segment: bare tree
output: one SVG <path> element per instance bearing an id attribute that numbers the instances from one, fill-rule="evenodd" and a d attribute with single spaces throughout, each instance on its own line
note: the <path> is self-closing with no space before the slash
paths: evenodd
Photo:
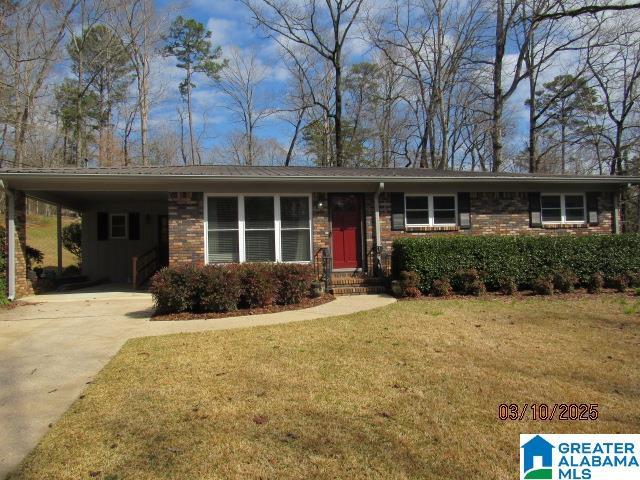
<path id="1" fill-rule="evenodd" d="M 586 53 L 586 63 L 602 98 L 611 125 L 602 130 L 601 134 L 610 148 L 610 159 L 609 174 L 623 174 L 630 150 L 637 141 L 639 125 L 633 115 L 637 108 L 640 96 L 640 25 L 637 20 L 631 18 L 627 15 L 618 15 L 607 19 L 601 35 L 588 46 Z"/>
<path id="2" fill-rule="evenodd" d="M 12 9 L 3 11 L 2 30 L 3 40 L 0 44 L 0 63 L 10 74 L 0 79 L 3 87 L 11 92 L 13 103 L 13 114 L 9 124 L 13 132 L 13 161 L 16 166 L 21 166 L 25 163 L 24 152 L 25 143 L 32 126 L 32 118 L 38 98 L 52 69 L 53 64 L 57 60 L 66 31 L 69 27 L 72 15 L 80 0 L 71 0 L 60 2 L 53 2 L 46 0 L 31 0 L 18 4 Z"/>
<path id="3" fill-rule="evenodd" d="M 251 165 L 257 164 L 259 160 L 257 154 L 255 133 L 263 121 L 277 111 L 272 107 L 271 94 L 265 90 L 265 82 L 268 78 L 269 71 L 268 67 L 262 64 L 256 50 L 242 51 L 237 48 L 231 48 L 228 55 L 226 68 L 222 70 L 215 84 L 225 96 L 228 101 L 225 105 L 237 123 L 241 125 L 242 134 L 241 138 L 245 145 L 240 160 L 240 164 Z"/>
<path id="4" fill-rule="evenodd" d="M 326 103 L 314 102 L 318 106 L 326 110 L 325 114 L 334 121 L 336 164 L 341 167 L 344 161 L 343 155 L 342 94 L 342 73 L 344 66 L 343 54 L 345 43 L 349 37 L 349 33 L 359 15 L 364 0 L 310 0 L 302 4 L 289 0 L 241 0 L 250 10 L 256 22 L 260 25 L 295 58 L 295 50 L 288 44 L 292 43 L 306 47 L 317 54 L 332 67 L 334 80 L 333 88 L 334 94 L 334 109 L 329 109 Z"/>

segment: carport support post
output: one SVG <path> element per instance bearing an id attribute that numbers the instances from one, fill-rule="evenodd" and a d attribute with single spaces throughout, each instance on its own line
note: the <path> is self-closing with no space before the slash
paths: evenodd
<path id="1" fill-rule="evenodd" d="M 6 205 L 7 254 L 8 295 L 11 300 L 24 296 L 33 294 L 33 287 L 28 275 L 26 251 L 26 196 L 24 192 L 19 190 L 14 191 L 6 189 Z"/>
<path id="2" fill-rule="evenodd" d="M 57 266 L 58 276 L 62 275 L 62 209 L 60 204 L 57 204 L 56 207 L 57 231 Z"/>

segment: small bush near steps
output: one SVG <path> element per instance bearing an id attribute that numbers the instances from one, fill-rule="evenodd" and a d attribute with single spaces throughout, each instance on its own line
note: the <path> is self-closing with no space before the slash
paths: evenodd
<path id="1" fill-rule="evenodd" d="M 193 266 L 165 268 L 156 273 L 152 278 L 150 288 L 158 312 L 162 314 L 188 312 L 228 312 L 242 308 L 267 307 L 274 304 L 287 305 L 299 302 L 309 296 L 313 275 L 312 267 L 307 265 L 289 264 L 246 263 L 242 264 Z"/>

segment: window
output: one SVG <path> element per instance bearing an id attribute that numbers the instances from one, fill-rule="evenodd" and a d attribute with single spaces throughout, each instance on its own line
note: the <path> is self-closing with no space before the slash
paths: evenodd
<path id="1" fill-rule="evenodd" d="M 309 262 L 311 258 L 311 221 L 309 196 L 250 195 L 246 196 L 207 196 L 207 262 L 214 263 L 257 261 Z"/>
<path id="2" fill-rule="evenodd" d="M 247 197 L 244 199 L 245 225 L 245 249 L 246 261 L 275 261 L 275 230 L 274 197 Z"/>
<path id="3" fill-rule="evenodd" d="M 280 204 L 281 244 L 281 251 L 282 261 L 289 262 L 303 262 L 310 261 L 310 222 L 309 201 L 308 197 L 280 197 Z"/>
<path id="4" fill-rule="evenodd" d="M 543 194 L 541 197 L 541 214 L 543 223 L 585 223 L 585 198 L 583 194 Z"/>
<path id="5" fill-rule="evenodd" d="M 406 226 L 452 226 L 457 224 L 457 200 L 455 195 L 405 195 L 405 204 Z"/>
<path id="6" fill-rule="evenodd" d="M 110 239 L 127 239 L 127 214 L 111 214 L 109 218 L 109 227 Z"/>
<path id="7" fill-rule="evenodd" d="M 238 262 L 240 257 L 239 254 L 239 240 L 238 236 L 239 232 L 238 219 L 238 197 L 210 197 L 207 199 L 208 227 L 208 261 L 214 263 L 219 263 Z"/>

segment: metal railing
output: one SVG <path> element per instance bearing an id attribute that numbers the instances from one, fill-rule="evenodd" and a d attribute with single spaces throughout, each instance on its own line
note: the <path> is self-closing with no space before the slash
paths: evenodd
<path id="1" fill-rule="evenodd" d="M 155 247 L 139 256 L 134 256 L 132 259 L 132 279 L 133 288 L 136 289 L 140 288 L 158 269 L 158 248 Z"/>

